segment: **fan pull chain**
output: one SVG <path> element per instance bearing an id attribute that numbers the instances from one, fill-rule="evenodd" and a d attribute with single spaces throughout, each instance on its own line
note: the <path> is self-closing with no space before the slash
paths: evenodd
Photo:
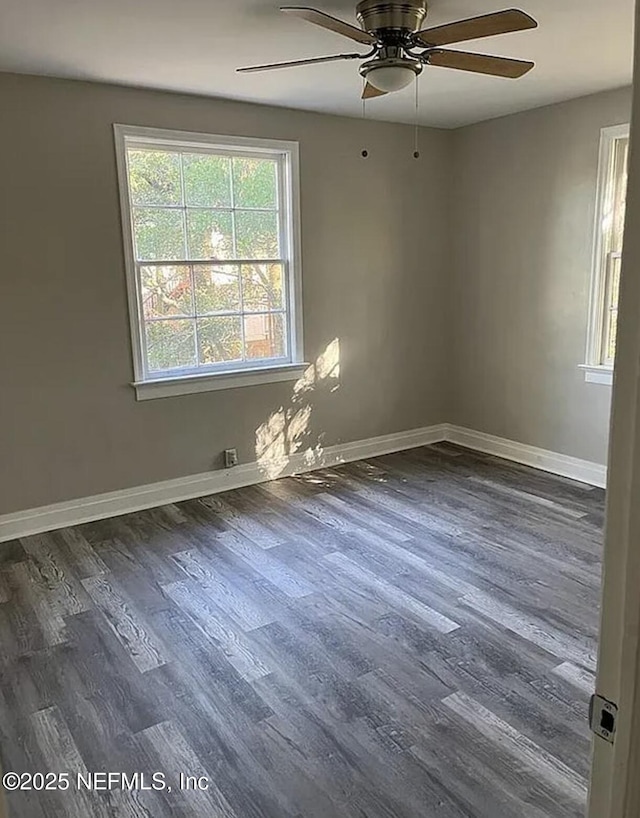
<path id="1" fill-rule="evenodd" d="M 363 120 L 366 120 L 366 99 L 363 95 L 362 100 L 362 116 Z M 361 153 L 362 158 L 367 158 L 368 156 L 368 151 L 364 148 Z"/>
<path id="2" fill-rule="evenodd" d="M 419 75 L 417 75 L 415 81 L 415 117 L 414 140 L 414 151 L 413 156 L 416 160 L 420 157 L 419 146 Z"/>

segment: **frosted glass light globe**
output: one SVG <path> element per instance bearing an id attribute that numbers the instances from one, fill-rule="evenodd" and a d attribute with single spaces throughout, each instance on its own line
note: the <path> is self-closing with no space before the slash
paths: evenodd
<path id="1" fill-rule="evenodd" d="M 416 75 L 415 71 L 411 68 L 400 65 L 385 66 L 383 65 L 379 67 L 373 67 L 367 72 L 366 77 L 367 82 L 375 88 L 384 92 L 394 92 L 402 89 L 406 87 L 415 79 Z"/>

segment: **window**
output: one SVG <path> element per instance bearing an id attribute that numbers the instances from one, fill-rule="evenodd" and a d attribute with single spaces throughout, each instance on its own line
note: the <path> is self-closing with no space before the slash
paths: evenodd
<path id="1" fill-rule="evenodd" d="M 629 146 L 629 125 L 603 129 L 601 139 L 594 258 L 592 279 L 591 304 L 587 352 L 587 361 L 585 367 L 587 380 L 602 383 L 611 383 L 616 344 L 619 286 L 624 228 Z"/>
<path id="2" fill-rule="evenodd" d="M 297 144 L 186 133 L 115 125 L 133 342 L 135 381 L 139 399 L 296 378 L 302 371 L 298 237 Z"/>

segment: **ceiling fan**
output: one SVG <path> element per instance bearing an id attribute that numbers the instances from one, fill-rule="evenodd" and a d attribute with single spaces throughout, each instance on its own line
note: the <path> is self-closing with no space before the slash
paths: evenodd
<path id="1" fill-rule="evenodd" d="M 409 85 L 422 71 L 425 64 L 508 78 L 519 78 L 535 67 L 533 62 L 446 49 L 441 47 L 465 41 L 536 28 L 537 21 L 521 10 L 511 9 L 421 30 L 428 11 L 427 0 L 362 0 L 356 6 L 356 15 L 360 28 L 318 10 L 305 7 L 282 7 L 281 11 L 339 34 L 370 48 L 368 53 L 347 53 L 236 69 L 240 72 L 252 72 L 343 60 L 361 59 L 366 61 L 358 68 L 365 84 L 362 96 L 366 99 L 397 91 Z"/>

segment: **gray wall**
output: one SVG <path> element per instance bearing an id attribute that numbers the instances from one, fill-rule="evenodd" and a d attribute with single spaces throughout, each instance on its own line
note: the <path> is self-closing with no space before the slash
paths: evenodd
<path id="1" fill-rule="evenodd" d="M 599 137 L 600 128 L 629 121 L 631 104 L 630 89 L 600 94 L 464 128 L 453 133 L 454 198 L 450 338 L 452 352 L 451 421 L 466 427 L 600 463 L 606 462 L 611 387 L 586 383 L 577 364 L 584 363 L 592 250 Z"/>
<path id="2" fill-rule="evenodd" d="M 0 224 L 2 247 L 0 357 L 0 514 L 219 468 L 221 449 L 237 445 L 243 462 L 256 460 L 256 431 L 278 413 L 304 413 L 295 448 L 301 451 L 446 421 L 597 462 L 606 462 L 610 388 L 586 383 L 577 366 L 584 356 L 599 134 L 600 128 L 629 119 L 630 91 L 610 92 L 450 132 L 422 128 L 422 160 L 414 161 L 412 128 L 224 101 L 77 82 L 0 74 L 0 99 L 7 126 L 0 133 L 3 167 Z M 300 140 L 305 346 L 307 360 L 314 361 L 336 337 L 340 343 L 340 379 L 323 381 L 301 404 L 292 400 L 292 382 L 141 402 L 135 402 L 112 128 L 114 122 L 220 133 Z"/>
<path id="3" fill-rule="evenodd" d="M 0 514 L 218 468 L 222 448 L 237 445 L 242 461 L 255 461 L 256 430 L 276 412 L 292 407 L 291 382 L 136 403 L 132 371 L 112 126 L 114 122 L 180 129 L 299 140 L 301 148 L 301 184 L 305 342 L 307 360 L 313 361 L 335 337 L 341 341 L 340 381 L 321 384 L 307 399 L 312 413 L 299 441 L 301 449 L 370 437 L 445 421 L 445 363 L 443 354 L 449 133 L 424 129 L 421 161 L 414 161 L 412 128 L 230 102 L 84 83 L 0 74 L 0 103 L 5 124 L 0 133 L 2 165 L 0 208 L 2 267 L 0 274 Z"/>

